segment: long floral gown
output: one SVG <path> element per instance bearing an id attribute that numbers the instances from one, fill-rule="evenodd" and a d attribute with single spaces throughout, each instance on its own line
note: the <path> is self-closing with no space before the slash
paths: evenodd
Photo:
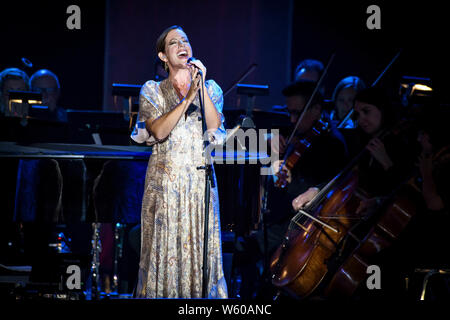
<path id="1" fill-rule="evenodd" d="M 199 107 L 198 94 L 187 112 L 182 117 L 166 139 L 154 143 L 146 174 L 141 216 L 141 251 L 137 289 L 137 297 L 154 298 L 202 298 L 203 235 L 205 180 L 204 170 L 198 170 L 197 167 L 204 165 L 201 113 Z M 209 218 L 208 269 L 208 298 L 227 298 L 227 287 L 223 272 L 218 192 L 216 187 L 211 189 Z M 138 121 L 144 121 L 150 118 L 154 119 L 168 112 L 181 102 L 173 86 L 167 78 L 161 82 L 147 81 L 141 90 Z M 207 92 L 222 117 L 222 126 L 210 137 L 210 141 L 219 141 L 224 135 L 222 110 L 223 106 L 222 89 L 212 80 L 208 80 L 206 84 Z"/>

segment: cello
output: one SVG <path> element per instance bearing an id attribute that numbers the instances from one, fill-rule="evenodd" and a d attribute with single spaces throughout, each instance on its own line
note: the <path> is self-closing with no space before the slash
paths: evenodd
<path id="1" fill-rule="evenodd" d="M 351 227 L 360 218 L 356 216 L 350 216 L 347 212 L 355 212 L 361 198 L 355 197 L 358 179 L 353 167 L 349 168 L 338 175 L 325 187 L 319 193 L 304 210 L 300 210 L 291 220 L 283 242 L 274 254 L 270 263 L 270 269 L 272 273 L 272 282 L 275 286 L 283 289 L 293 296 L 300 298 L 306 298 L 316 289 L 328 271 L 325 261 L 330 258 Z M 333 211 L 333 214 L 326 214 Z"/>
<path id="2" fill-rule="evenodd" d="M 325 279 L 329 277 L 334 268 L 335 260 L 346 247 L 348 238 L 356 238 L 355 231 L 362 223 L 371 217 L 363 213 L 356 213 L 360 202 L 369 198 L 368 194 L 359 187 L 358 160 L 367 152 L 364 148 L 337 176 L 324 187 L 304 209 L 300 209 L 296 215 L 292 218 L 282 244 L 273 255 L 270 265 L 272 276 L 272 283 L 297 298 L 307 298 L 321 286 L 325 285 Z M 402 133 L 411 124 L 407 122 L 403 125 L 397 125 L 394 129 L 384 131 L 379 135 L 379 139 L 384 139 L 389 135 Z"/>
<path id="3" fill-rule="evenodd" d="M 272 273 L 272 284 L 286 291 L 297 298 L 306 298 L 317 289 L 327 275 L 329 268 L 327 264 L 341 248 L 344 240 L 363 219 L 363 216 L 356 214 L 356 210 L 361 200 L 367 199 L 367 194 L 358 187 L 358 173 L 357 164 L 361 156 L 366 152 L 364 148 L 340 173 L 321 190 L 305 209 L 300 210 L 291 220 L 285 237 L 282 244 L 274 254 L 270 263 L 270 269 Z M 380 140 L 395 131 L 386 131 L 379 135 Z"/>
<path id="4" fill-rule="evenodd" d="M 354 293 L 362 281 L 367 278 L 367 267 L 372 264 L 378 253 L 384 249 L 390 246 L 397 240 L 401 233 L 407 226 L 412 218 L 417 212 L 417 208 L 421 207 L 422 203 L 422 192 L 416 183 L 418 174 L 414 174 L 406 183 L 402 185 L 386 200 L 378 220 L 362 240 L 358 241 L 357 245 L 339 267 L 325 289 L 324 294 L 329 297 L 344 296 L 349 297 Z M 450 146 L 446 146 L 439 151 L 433 158 L 434 163 L 447 160 L 447 162 L 450 155 Z"/>

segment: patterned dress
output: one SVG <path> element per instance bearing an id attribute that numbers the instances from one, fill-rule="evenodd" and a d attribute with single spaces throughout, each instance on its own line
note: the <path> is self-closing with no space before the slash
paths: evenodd
<path id="1" fill-rule="evenodd" d="M 198 107 L 199 99 L 197 95 L 187 112 L 180 119 L 167 138 L 155 143 L 147 168 L 141 215 L 141 251 L 137 290 L 137 297 L 148 298 L 202 298 L 203 237 L 205 178 L 204 170 L 198 170 L 197 167 L 204 165 L 201 112 Z M 209 215 L 208 266 L 208 298 L 227 298 L 227 287 L 223 272 L 218 193 L 217 188 L 211 188 L 211 195 Z M 156 118 L 168 112 L 181 102 L 170 80 L 167 79 L 161 82 L 149 81 L 141 88 L 138 122 Z M 221 115 L 223 104 L 222 89 L 212 80 L 208 80 L 206 84 L 207 92 Z M 219 140 L 224 135 L 222 115 L 222 127 L 211 136 L 210 141 Z"/>

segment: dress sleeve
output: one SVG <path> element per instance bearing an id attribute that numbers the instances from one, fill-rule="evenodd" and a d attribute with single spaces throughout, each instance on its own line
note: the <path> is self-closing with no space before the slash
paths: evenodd
<path id="1" fill-rule="evenodd" d="M 162 112 L 161 107 L 158 102 L 158 95 L 159 87 L 156 81 L 151 80 L 147 81 L 141 89 L 139 99 L 139 109 L 138 120 L 144 122 L 150 119 L 155 119 L 161 116 Z"/>
<path id="2" fill-rule="evenodd" d="M 221 123 L 218 129 L 213 131 L 208 132 L 209 136 L 208 137 L 211 144 L 218 145 L 223 144 L 226 138 L 226 133 L 224 125 L 225 118 L 223 114 L 223 92 L 219 85 L 213 80 L 206 81 L 207 92 L 212 101 L 216 108 L 221 118 Z"/>
<path id="3" fill-rule="evenodd" d="M 151 134 L 146 128 L 145 124 L 148 119 L 155 119 L 162 115 L 161 105 L 158 102 L 158 93 L 159 87 L 157 82 L 150 80 L 145 83 L 141 89 L 139 99 L 139 110 L 135 128 L 131 135 L 131 138 L 138 143 L 142 143 L 146 142 L 147 145 L 152 145 L 158 142 Z"/>

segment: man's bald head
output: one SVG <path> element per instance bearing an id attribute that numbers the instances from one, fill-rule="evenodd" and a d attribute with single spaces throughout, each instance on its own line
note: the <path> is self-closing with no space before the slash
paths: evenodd
<path id="1" fill-rule="evenodd" d="M 57 101 L 59 97 L 60 91 L 60 85 L 58 77 L 54 73 L 49 70 L 45 69 L 41 69 L 36 72 L 31 76 L 30 81 L 30 87 L 32 91 L 42 92 L 43 102 L 42 100 L 43 105 L 47 105 L 51 112 L 55 111 L 57 107 Z"/>

